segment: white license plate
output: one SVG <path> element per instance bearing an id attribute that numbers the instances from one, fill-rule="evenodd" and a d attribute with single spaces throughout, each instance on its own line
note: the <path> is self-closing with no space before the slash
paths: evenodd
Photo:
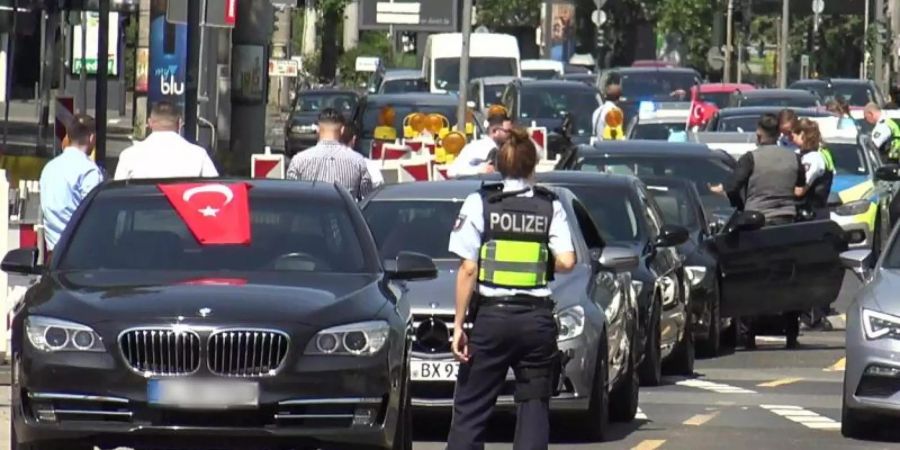
<path id="1" fill-rule="evenodd" d="M 455 361 L 437 361 L 415 360 L 411 362 L 411 381 L 456 381 L 459 370 L 459 363 Z"/>
<path id="2" fill-rule="evenodd" d="M 225 380 L 166 379 L 149 379 L 148 384 L 148 403 L 152 405 L 165 406 L 189 409 L 217 409 L 240 408 L 253 408 L 258 406 L 259 388 L 257 382 Z"/>

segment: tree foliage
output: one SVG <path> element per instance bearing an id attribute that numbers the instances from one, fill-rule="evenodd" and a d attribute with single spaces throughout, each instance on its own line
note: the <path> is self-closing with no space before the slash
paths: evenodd
<path id="1" fill-rule="evenodd" d="M 477 5 L 477 22 L 491 29 L 523 26 L 536 27 L 540 25 L 541 0 L 478 0 Z"/>
<path id="2" fill-rule="evenodd" d="M 712 44 L 711 33 L 715 10 L 715 3 L 709 0 L 657 0 L 653 8 L 656 16 L 658 32 L 665 35 L 676 34 L 680 36 L 680 40 L 685 51 L 682 64 L 693 67 L 701 71 L 706 71 L 707 66 L 706 55 Z"/>

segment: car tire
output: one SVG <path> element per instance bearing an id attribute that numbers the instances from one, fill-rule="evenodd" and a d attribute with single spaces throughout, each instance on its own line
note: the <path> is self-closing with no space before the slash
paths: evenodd
<path id="1" fill-rule="evenodd" d="M 690 376 L 694 374 L 695 350 L 694 340 L 691 323 L 688 319 L 685 325 L 685 328 L 681 342 L 678 343 L 675 350 L 667 362 L 666 367 L 666 372 L 675 375 Z"/>
<path id="2" fill-rule="evenodd" d="M 718 293 L 710 305 L 708 333 L 706 337 L 697 343 L 697 351 L 702 357 L 713 358 L 718 356 L 721 350 L 721 330 L 720 301 Z"/>
<path id="3" fill-rule="evenodd" d="M 855 439 L 866 439 L 872 435 L 875 428 L 870 418 L 865 416 L 860 412 L 849 408 L 846 404 L 845 398 L 842 402 L 841 434 L 845 437 Z"/>
<path id="4" fill-rule="evenodd" d="M 610 420 L 617 422 L 629 422 L 633 421 L 637 413 L 639 399 L 640 379 L 637 373 L 638 358 L 635 337 L 637 333 L 632 333 L 632 342 L 629 352 L 629 358 L 626 370 L 619 385 L 610 395 Z"/>
<path id="5" fill-rule="evenodd" d="M 607 344 L 604 342 L 597 361 L 591 393 L 588 410 L 580 415 L 576 421 L 577 427 L 584 438 L 592 442 L 601 442 L 605 440 L 609 427 L 609 413 L 610 399 L 607 391 L 608 379 L 608 370 L 607 366 L 608 356 Z"/>
<path id="6" fill-rule="evenodd" d="M 641 385 L 646 386 L 660 386 L 662 379 L 661 349 L 660 345 L 661 337 L 660 321 L 661 309 L 657 301 L 655 307 L 655 311 L 650 312 L 653 314 L 647 332 L 648 336 L 645 342 L 645 347 L 643 352 L 644 356 L 639 368 L 639 374 Z"/>

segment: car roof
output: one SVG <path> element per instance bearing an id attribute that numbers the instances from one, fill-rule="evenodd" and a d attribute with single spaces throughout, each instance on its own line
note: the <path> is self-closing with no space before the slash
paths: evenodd
<path id="1" fill-rule="evenodd" d="M 750 107 L 728 107 L 720 109 L 718 113 L 720 117 L 742 116 L 749 115 L 760 115 L 770 113 L 776 114 L 785 109 L 791 109 L 802 115 L 812 117 L 823 117 L 830 116 L 830 113 L 824 112 L 811 108 L 790 108 L 771 106 L 752 106 Z"/>
<path id="2" fill-rule="evenodd" d="M 250 185 L 253 195 L 287 196 L 294 196 L 309 198 L 341 200 L 340 192 L 335 183 L 294 181 L 288 180 L 225 178 L 180 178 L 178 179 L 136 179 L 106 182 L 101 187 L 99 192 L 117 197 L 145 196 L 149 194 L 162 194 L 158 187 L 160 185 L 185 184 L 219 184 L 246 183 Z"/>
<path id="3" fill-rule="evenodd" d="M 747 97 L 815 97 L 815 95 L 806 90 L 800 89 L 757 89 L 750 91 L 742 91 L 741 95 Z"/>
<path id="4" fill-rule="evenodd" d="M 640 179 L 648 186 L 653 186 L 676 187 L 688 189 L 694 185 L 694 182 L 686 179 L 676 177 L 656 176 L 641 176 Z"/>
<path id="5" fill-rule="evenodd" d="M 718 157 L 716 152 L 711 151 L 707 146 L 702 144 L 645 140 L 624 140 L 620 141 L 598 141 L 593 146 L 583 145 L 578 146 L 579 156 L 598 155 L 621 155 L 660 156 L 671 155 L 708 158 L 713 157 Z"/>
<path id="6" fill-rule="evenodd" d="M 383 94 L 367 95 L 366 102 L 372 104 L 385 105 L 383 104 L 395 105 L 399 104 L 404 105 L 456 105 L 458 102 L 458 96 L 454 94 L 411 93 L 404 93 L 400 94 Z"/>
<path id="7" fill-rule="evenodd" d="M 477 78 L 472 81 L 475 82 L 480 82 L 486 85 L 505 85 L 515 80 L 520 78 L 516 77 L 512 76 L 490 76 L 488 77 Z M 524 80 L 529 78 L 521 78 Z"/>
<path id="8" fill-rule="evenodd" d="M 756 90 L 755 86 L 749 84 L 727 83 L 705 83 L 699 85 L 699 93 L 708 93 L 731 92 L 737 91 L 748 92 Z"/>
<path id="9" fill-rule="evenodd" d="M 383 81 L 395 80 L 412 79 L 417 79 L 423 77 L 422 72 L 418 70 L 406 69 L 390 69 L 385 72 L 383 77 Z"/>
<path id="10" fill-rule="evenodd" d="M 627 175 L 582 171 L 563 171 L 555 171 L 538 173 L 535 178 L 537 182 L 552 185 L 602 185 L 607 186 L 630 187 L 637 178 Z"/>
<path id="11" fill-rule="evenodd" d="M 647 66 L 643 67 L 640 66 L 636 67 L 622 67 L 610 69 L 605 72 L 614 73 L 645 73 L 649 72 L 666 73 L 684 73 L 695 74 L 699 73 L 695 69 L 682 67 L 661 67 Z"/>
<path id="12" fill-rule="evenodd" d="M 500 181 L 498 176 L 486 176 L 482 178 L 469 178 L 439 181 L 416 182 L 385 185 L 374 193 L 367 199 L 366 203 L 382 201 L 447 201 L 462 202 L 470 195 L 477 192 L 482 185 L 496 183 Z M 539 173 L 538 182 L 542 178 Z M 548 182 L 548 184 L 555 184 L 555 182 Z"/>
<path id="13" fill-rule="evenodd" d="M 536 89 L 561 88 L 573 88 L 588 91 L 595 91 L 592 87 L 587 85 L 582 82 L 562 79 L 557 79 L 555 80 L 521 80 L 520 82 L 523 88 Z"/>

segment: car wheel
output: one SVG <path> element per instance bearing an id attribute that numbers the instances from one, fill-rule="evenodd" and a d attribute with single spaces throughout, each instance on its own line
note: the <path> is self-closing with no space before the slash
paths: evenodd
<path id="1" fill-rule="evenodd" d="M 714 358 L 719 355 L 721 344 L 721 321 L 719 299 L 717 294 L 709 306 L 709 323 L 707 336 L 698 343 L 698 351 L 702 357 Z"/>
<path id="2" fill-rule="evenodd" d="M 607 359 L 608 352 L 605 341 L 598 357 L 598 361 L 594 376 L 588 411 L 579 416 L 577 421 L 578 428 L 586 439 L 596 442 L 601 442 L 605 439 L 609 426 L 609 395 L 607 391 L 608 378 Z"/>
<path id="3" fill-rule="evenodd" d="M 694 339 L 690 319 L 685 323 L 685 328 L 681 342 L 678 343 L 676 348 L 666 365 L 667 372 L 676 375 L 683 375 L 688 376 L 693 375 L 694 371 L 695 353 Z"/>
<path id="4" fill-rule="evenodd" d="M 863 414 L 850 408 L 846 404 L 845 398 L 842 402 L 842 409 L 841 432 L 844 437 L 856 439 L 865 439 L 873 434 L 874 428 L 870 418 L 862 416 Z"/>
<path id="5" fill-rule="evenodd" d="M 618 422 L 631 422 L 636 416 L 638 407 L 640 382 L 637 372 L 638 357 L 634 337 L 632 337 L 632 343 L 630 347 L 627 368 L 618 387 L 614 390 L 610 396 L 610 420 Z M 634 332 L 632 336 L 637 335 Z"/>
<path id="6" fill-rule="evenodd" d="M 660 323 L 661 321 L 660 316 L 661 312 L 659 306 L 654 313 L 649 326 L 644 353 L 644 357 L 639 369 L 640 381 L 642 385 L 649 386 L 656 386 L 660 385 L 662 377 L 661 356 L 661 350 L 660 346 L 661 336 Z"/>

